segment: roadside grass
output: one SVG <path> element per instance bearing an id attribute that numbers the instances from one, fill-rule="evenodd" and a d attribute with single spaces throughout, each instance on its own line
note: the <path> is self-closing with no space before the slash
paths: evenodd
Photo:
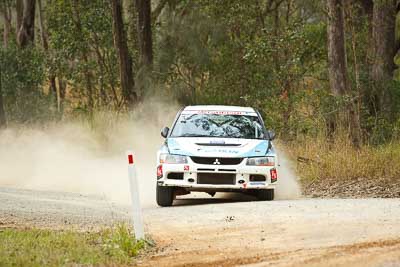
<path id="1" fill-rule="evenodd" d="M 400 142 L 394 142 L 379 146 L 364 145 L 359 149 L 355 149 L 346 138 L 339 138 L 333 143 L 328 142 L 322 138 L 311 139 L 312 138 L 298 142 L 292 142 L 284 144 L 280 144 L 289 154 L 292 159 L 296 161 L 298 174 L 303 185 L 323 180 L 332 179 L 341 181 L 356 179 L 389 180 L 397 180 L 400 176 Z"/>
<path id="2" fill-rule="evenodd" d="M 71 266 L 116 265 L 124 265 L 133 263 L 134 257 L 146 246 L 145 241 L 136 241 L 133 237 L 129 228 L 124 225 L 120 225 L 113 228 L 102 230 L 96 233 L 92 232 L 77 232 L 69 230 L 64 231 L 33 229 L 0 229 L 0 266 Z"/>

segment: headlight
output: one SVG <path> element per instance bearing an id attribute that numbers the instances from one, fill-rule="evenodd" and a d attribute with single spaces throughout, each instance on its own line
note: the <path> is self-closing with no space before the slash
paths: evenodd
<path id="1" fill-rule="evenodd" d="M 252 158 L 248 158 L 247 161 L 247 165 L 254 166 L 275 166 L 275 157 L 254 157 Z"/>
<path id="2" fill-rule="evenodd" d="M 162 163 L 173 164 L 186 164 L 187 162 L 187 157 L 185 156 L 169 154 L 161 154 L 160 157 L 159 163 L 164 164 Z"/>

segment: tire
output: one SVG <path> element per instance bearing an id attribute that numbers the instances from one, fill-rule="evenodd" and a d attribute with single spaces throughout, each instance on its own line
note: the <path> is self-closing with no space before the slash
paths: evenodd
<path id="1" fill-rule="evenodd" d="M 174 187 L 162 186 L 157 185 L 156 190 L 156 201 L 159 206 L 163 207 L 167 207 L 172 206 L 172 205 L 174 198 Z"/>
<path id="2" fill-rule="evenodd" d="M 257 193 L 257 198 L 262 201 L 272 201 L 274 198 L 274 189 L 267 189 L 263 190 L 259 190 Z"/>

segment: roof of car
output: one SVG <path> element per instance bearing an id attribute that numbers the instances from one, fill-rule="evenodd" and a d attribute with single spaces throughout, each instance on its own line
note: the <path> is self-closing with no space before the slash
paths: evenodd
<path id="1" fill-rule="evenodd" d="M 228 111 L 243 112 L 254 113 L 255 111 L 253 108 L 249 107 L 234 106 L 214 105 L 196 105 L 192 106 L 188 106 L 184 108 L 184 111 Z"/>

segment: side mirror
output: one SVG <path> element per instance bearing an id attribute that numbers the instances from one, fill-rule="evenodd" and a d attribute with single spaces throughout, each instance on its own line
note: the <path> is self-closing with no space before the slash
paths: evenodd
<path id="1" fill-rule="evenodd" d="M 169 127 L 164 127 L 161 132 L 161 136 L 165 138 L 167 138 L 169 131 L 170 130 Z"/>
<path id="2" fill-rule="evenodd" d="M 267 133 L 267 139 L 271 141 L 275 139 L 276 135 L 274 131 L 270 130 L 268 130 Z"/>

